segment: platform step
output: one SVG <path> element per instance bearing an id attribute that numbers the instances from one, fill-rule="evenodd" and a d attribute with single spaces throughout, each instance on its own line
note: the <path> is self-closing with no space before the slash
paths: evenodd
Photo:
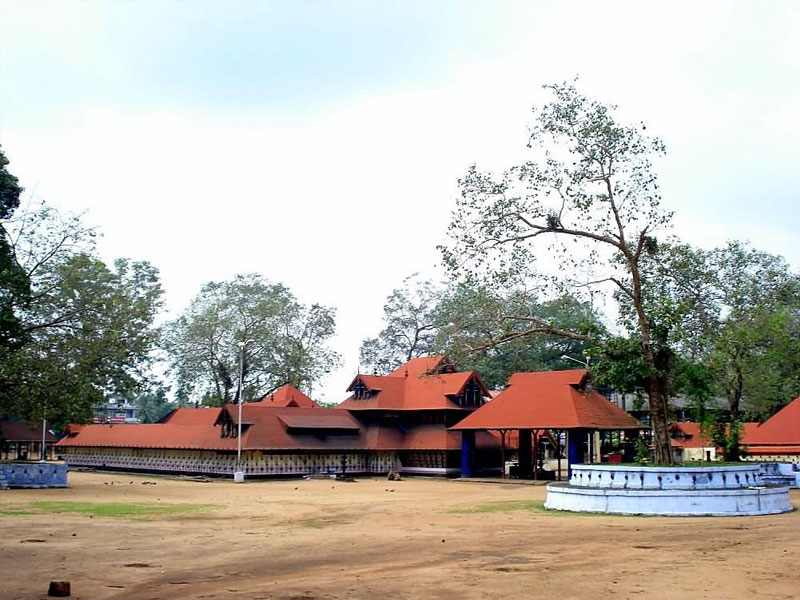
<path id="1" fill-rule="evenodd" d="M 792 475 L 763 475 L 762 480 L 765 484 L 776 485 L 783 485 L 791 487 L 796 487 L 796 478 Z"/>

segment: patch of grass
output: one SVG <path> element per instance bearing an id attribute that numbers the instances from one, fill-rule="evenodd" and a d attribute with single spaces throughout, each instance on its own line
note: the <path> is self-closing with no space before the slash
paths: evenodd
<path id="1" fill-rule="evenodd" d="M 541 512 L 545 511 L 543 503 L 539 501 L 528 501 L 523 500 L 519 501 L 502 501 L 480 504 L 472 506 L 451 508 L 447 511 L 452 514 L 469 514 L 488 513 L 517 511 L 534 511 Z"/>
<path id="2" fill-rule="evenodd" d="M 138 518 L 153 516 L 161 516 L 190 514 L 212 509 L 217 506 L 212 504 L 160 504 L 114 503 L 93 503 L 64 501 L 58 502 L 50 501 L 32 502 L 30 506 L 40 511 L 51 512 L 68 512 L 84 514 L 97 517 L 115 517 Z"/>
<path id="3" fill-rule="evenodd" d="M 2 509 L 0 512 L 0 516 L 17 516 L 32 515 L 36 513 L 20 509 Z"/>
<path id="4" fill-rule="evenodd" d="M 551 517 L 640 517 L 642 515 L 625 515 L 590 512 L 577 512 L 554 510 L 549 510 L 544 507 L 544 502 L 540 501 L 529 501 L 521 500 L 519 501 L 503 501 L 488 503 L 465 507 L 457 507 L 449 509 L 447 513 L 454 514 L 474 514 L 519 511 L 533 512 Z"/>

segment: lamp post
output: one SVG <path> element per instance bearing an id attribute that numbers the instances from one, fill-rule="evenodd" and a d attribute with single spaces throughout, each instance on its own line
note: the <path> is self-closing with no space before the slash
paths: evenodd
<path id="1" fill-rule="evenodd" d="M 42 438 L 41 453 L 41 457 L 40 462 L 45 463 L 47 459 L 46 458 L 46 418 L 43 414 L 42 425 Z"/>
<path id="2" fill-rule="evenodd" d="M 567 355 L 562 355 L 560 358 L 563 360 L 568 360 L 579 364 L 583 366 L 588 369 L 589 365 L 590 357 L 586 355 L 586 360 L 585 362 Z"/>
<path id="3" fill-rule="evenodd" d="M 243 370 L 245 341 L 239 341 L 238 345 L 240 357 L 239 366 L 238 402 L 238 421 L 237 444 L 237 457 L 236 470 L 234 474 L 234 482 L 239 483 L 244 482 L 244 475 L 241 464 L 242 442 L 242 409 L 243 399 L 242 395 L 243 381 Z"/>

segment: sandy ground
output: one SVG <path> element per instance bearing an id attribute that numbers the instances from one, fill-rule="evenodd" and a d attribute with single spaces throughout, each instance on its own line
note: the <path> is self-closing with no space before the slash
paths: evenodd
<path id="1" fill-rule="evenodd" d="M 106 599 L 252 598 L 257 599 L 433 598 L 437 599 L 528 598 L 710 599 L 792 599 L 800 597 L 800 512 L 764 517 L 712 518 L 640 518 L 549 513 L 538 509 L 459 512 L 480 505 L 519 507 L 526 501 L 544 501 L 545 487 L 530 485 L 485 484 L 426 479 L 391 482 L 376 478 L 347 483 L 324 480 L 301 481 L 197 482 L 121 474 L 71 473 L 69 490 L 0 490 L 0 598 L 45 598 L 50 580 L 70 580 L 73 598 Z M 190 514 L 141 518 L 102 517 L 66 512 L 49 512 L 30 515 L 8 514 L 38 501 L 213 504 L 216 508 Z M 800 506 L 800 492 L 792 490 L 792 503 Z"/>

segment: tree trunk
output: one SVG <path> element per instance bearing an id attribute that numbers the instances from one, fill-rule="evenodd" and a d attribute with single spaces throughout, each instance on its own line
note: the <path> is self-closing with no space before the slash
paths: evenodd
<path id="1" fill-rule="evenodd" d="M 661 377 L 655 375 L 648 377 L 647 384 L 653 436 L 653 443 L 655 464 L 666 465 L 674 463 L 668 428 L 667 402 L 665 390 L 665 383 Z"/>

